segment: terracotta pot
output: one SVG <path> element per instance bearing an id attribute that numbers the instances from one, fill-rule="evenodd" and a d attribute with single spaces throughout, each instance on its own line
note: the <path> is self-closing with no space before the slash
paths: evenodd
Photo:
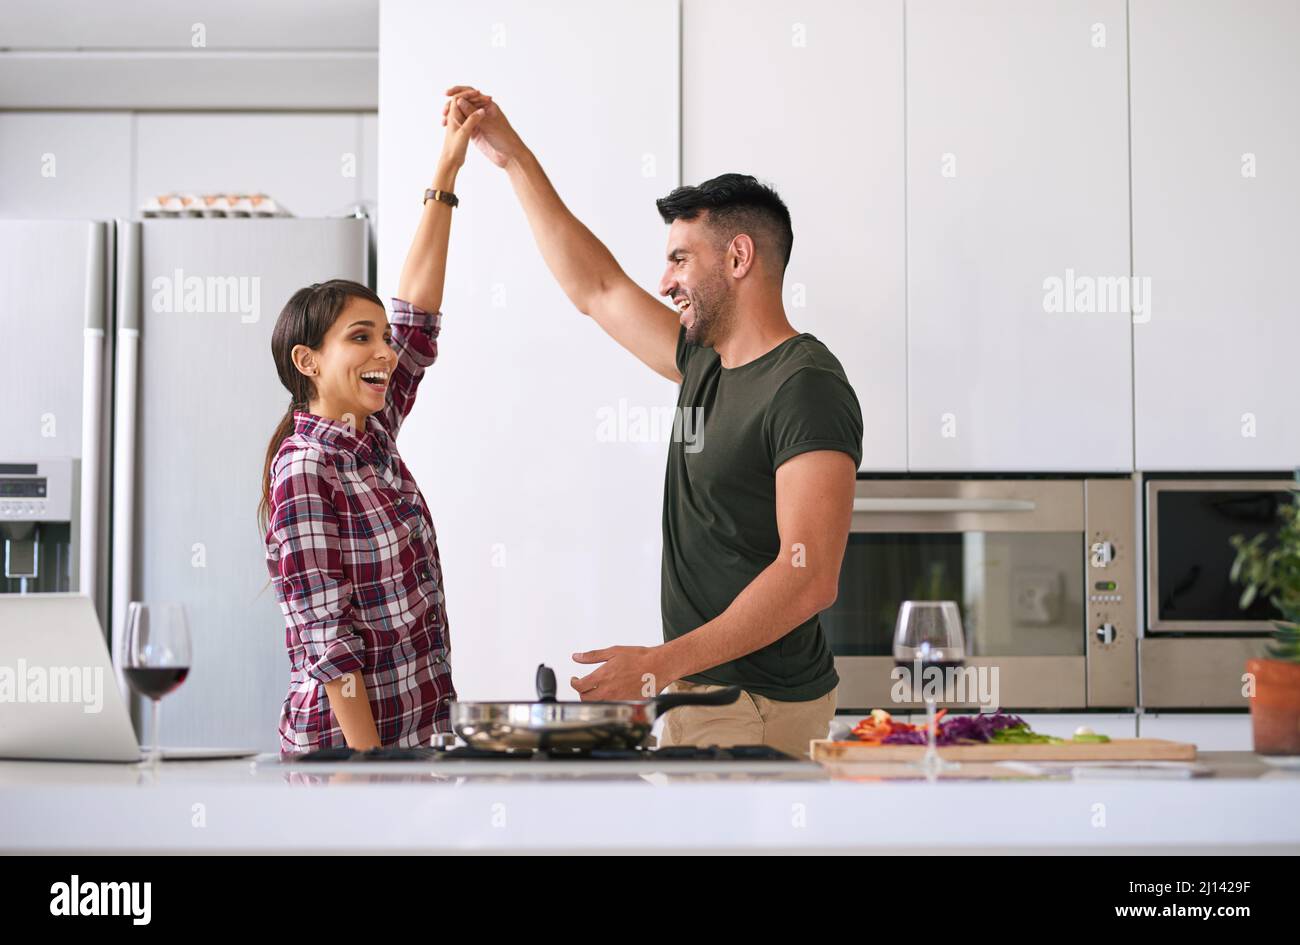
<path id="1" fill-rule="evenodd" d="M 1254 751 L 1259 754 L 1276 755 L 1300 755 L 1300 663 L 1270 659 L 1247 660 L 1246 671 L 1254 676 L 1255 684 L 1254 695 L 1250 697 Z"/>

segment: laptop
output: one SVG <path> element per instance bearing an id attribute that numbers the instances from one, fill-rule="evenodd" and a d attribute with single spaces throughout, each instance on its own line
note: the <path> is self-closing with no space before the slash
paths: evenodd
<path id="1" fill-rule="evenodd" d="M 87 595 L 75 593 L 0 594 L 0 758 L 108 762 L 138 762 L 147 757 L 136 738 L 93 603 Z M 251 749 L 163 748 L 163 760 L 189 760 L 248 757 L 257 753 Z"/>

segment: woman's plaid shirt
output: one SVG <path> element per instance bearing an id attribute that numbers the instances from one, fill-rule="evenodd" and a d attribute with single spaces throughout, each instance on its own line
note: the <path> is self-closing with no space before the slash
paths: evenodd
<path id="1" fill-rule="evenodd" d="M 449 662 L 450 644 L 436 536 L 425 500 L 397 451 L 394 438 L 413 404 L 424 370 L 436 360 L 441 317 L 394 298 L 390 322 L 397 363 L 390 376 L 385 409 L 369 417 L 361 437 L 349 424 L 295 410 L 293 433 L 284 440 L 273 462 L 271 477 L 272 513 L 265 538 L 267 565 L 285 619 L 291 678 L 279 722 L 282 755 L 346 744 L 323 684 L 353 672 L 362 672 L 382 745 L 408 747 L 428 744 L 433 731 L 447 731 L 449 702 L 455 698 Z"/>

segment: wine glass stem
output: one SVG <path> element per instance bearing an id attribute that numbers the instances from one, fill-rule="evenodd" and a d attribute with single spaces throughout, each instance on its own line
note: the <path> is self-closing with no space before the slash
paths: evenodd
<path id="1" fill-rule="evenodd" d="M 936 714 L 936 706 L 933 699 L 926 700 L 927 712 L 927 733 L 928 745 L 927 752 L 928 760 L 932 761 L 937 758 L 936 745 L 936 726 L 935 722 Z"/>
<path id="2" fill-rule="evenodd" d="M 152 699 L 152 725 L 153 743 L 151 757 L 151 762 L 156 768 L 159 764 L 161 759 L 159 719 L 160 717 L 160 699 Z"/>

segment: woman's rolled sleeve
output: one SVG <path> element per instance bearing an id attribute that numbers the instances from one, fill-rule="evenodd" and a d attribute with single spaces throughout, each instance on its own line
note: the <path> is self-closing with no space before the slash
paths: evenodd
<path id="1" fill-rule="evenodd" d="M 393 298 L 390 322 L 392 329 L 392 346 L 397 353 L 397 362 L 390 378 L 385 409 L 378 414 L 394 437 L 413 407 L 419 386 L 426 369 L 434 363 L 437 357 L 441 320 L 441 312 L 428 312 L 405 300 Z"/>
<path id="2" fill-rule="evenodd" d="M 343 569 L 331 468 L 319 453 L 309 450 L 293 450 L 278 461 L 273 480 L 273 512 L 268 539 L 268 556 L 272 561 L 272 577 L 279 585 L 280 606 L 306 655 L 305 673 L 323 684 L 364 668 L 365 641 L 351 629 L 351 583 Z"/>

